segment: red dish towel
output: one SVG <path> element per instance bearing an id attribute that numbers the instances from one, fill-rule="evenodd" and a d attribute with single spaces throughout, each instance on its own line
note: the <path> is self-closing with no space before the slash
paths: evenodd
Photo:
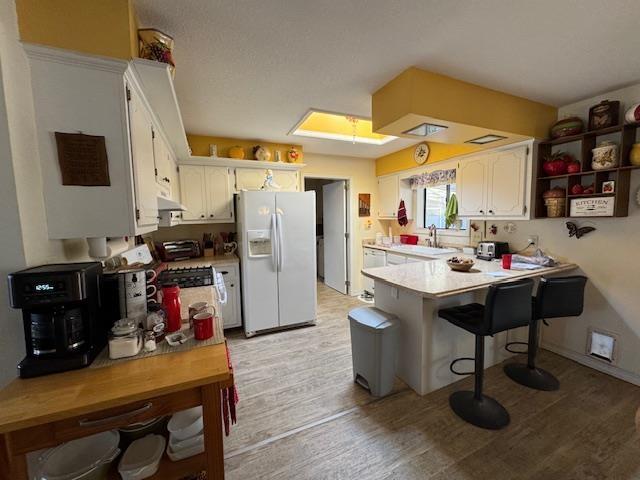
<path id="1" fill-rule="evenodd" d="M 236 406 L 239 400 L 237 389 L 235 383 L 233 386 L 222 389 L 221 393 L 222 397 L 222 414 L 224 427 L 226 436 L 229 436 L 230 432 L 230 425 L 237 423 L 236 410 Z M 233 370 L 232 364 L 228 347 L 226 349 L 229 370 Z"/>
<path id="2" fill-rule="evenodd" d="M 404 201 L 400 199 L 400 202 L 397 215 L 397 219 L 400 226 L 405 226 L 408 224 L 408 220 Z"/>

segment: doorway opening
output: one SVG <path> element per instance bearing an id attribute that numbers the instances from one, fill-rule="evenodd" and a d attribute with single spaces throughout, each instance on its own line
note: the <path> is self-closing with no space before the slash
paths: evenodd
<path id="1" fill-rule="evenodd" d="M 350 203 L 350 179 L 342 178 L 304 177 L 304 191 L 316 191 L 316 231 L 317 265 L 318 279 L 329 287 L 347 296 L 351 293 L 350 266 L 350 214 L 349 209 Z"/>

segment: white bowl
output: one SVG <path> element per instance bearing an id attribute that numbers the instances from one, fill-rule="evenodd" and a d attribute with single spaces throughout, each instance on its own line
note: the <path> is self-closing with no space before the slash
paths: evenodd
<path id="1" fill-rule="evenodd" d="M 171 461 L 177 461 L 194 456 L 200 454 L 204 452 L 205 448 L 204 441 L 191 447 L 175 452 L 168 446 L 166 450 L 167 455 Z"/>
<path id="2" fill-rule="evenodd" d="M 202 406 L 198 406 L 193 408 L 181 411 L 174 414 L 171 418 L 167 426 L 168 432 L 178 441 L 187 439 L 196 435 L 204 428 Z"/>
<path id="3" fill-rule="evenodd" d="M 149 477 L 153 475 L 158 471 L 163 452 L 165 448 L 165 438 L 160 435 L 151 434 L 132 442 L 125 452 L 119 463 L 118 470 L 123 480 L 141 480 Z"/>
<path id="4" fill-rule="evenodd" d="M 168 447 L 174 452 L 177 452 L 185 449 L 190 448 L 200 443 L 204 443 L 204 435 L 202 430 L 199 433 L 192 437 L 187 438 L 183 440 L 178 440 L 174 435 L 170 435 Z"/>

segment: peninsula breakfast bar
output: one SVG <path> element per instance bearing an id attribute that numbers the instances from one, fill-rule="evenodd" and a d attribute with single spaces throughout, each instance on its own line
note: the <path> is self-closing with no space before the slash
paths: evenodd
<path id="1" fill-rule="evenodd" d="M 375 286 L 375 306 L 381 310 L 396 315 L 400 321 L 397 375 L 421 396 L 460 379 L 449 370 L 450 362 L 459 357 L 472 357 L 474 349 L 474 336 L 438 317 L 438 309 L 474 302 L 483 303 L 487 288 L 492 284 L 524 278 L 547 276 L 569 271 L 578 268 L 575 264 L 565 263 L 533 270 L 503 270 L 499 261 L 477 260 L 472 270 L 466 273 L 452 271 L 445 261 L 453 255 L 448 254 L 435 258 L 423 257 L 424 261 L 383 267 L 363 269 L 362 274 L 373 279 Z M 512 355 L 503 349 L 509 335 L 514 335 L 508 339 L 527 339 L 516 335 L 522 332 L 503 332 L 487 339 L 485 358 L 485 368 L 498 363 Z"/>

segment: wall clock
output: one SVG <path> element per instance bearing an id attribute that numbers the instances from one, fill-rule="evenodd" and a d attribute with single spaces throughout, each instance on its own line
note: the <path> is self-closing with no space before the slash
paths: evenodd
<path id="1" fill-rule="evenodd" d="M 424 164 L 427 160 L 430 152 L 428 144 L 425 142 L 419 144 L 415 147 L 414 154 L 414 159 L 418 165 Z"/>

